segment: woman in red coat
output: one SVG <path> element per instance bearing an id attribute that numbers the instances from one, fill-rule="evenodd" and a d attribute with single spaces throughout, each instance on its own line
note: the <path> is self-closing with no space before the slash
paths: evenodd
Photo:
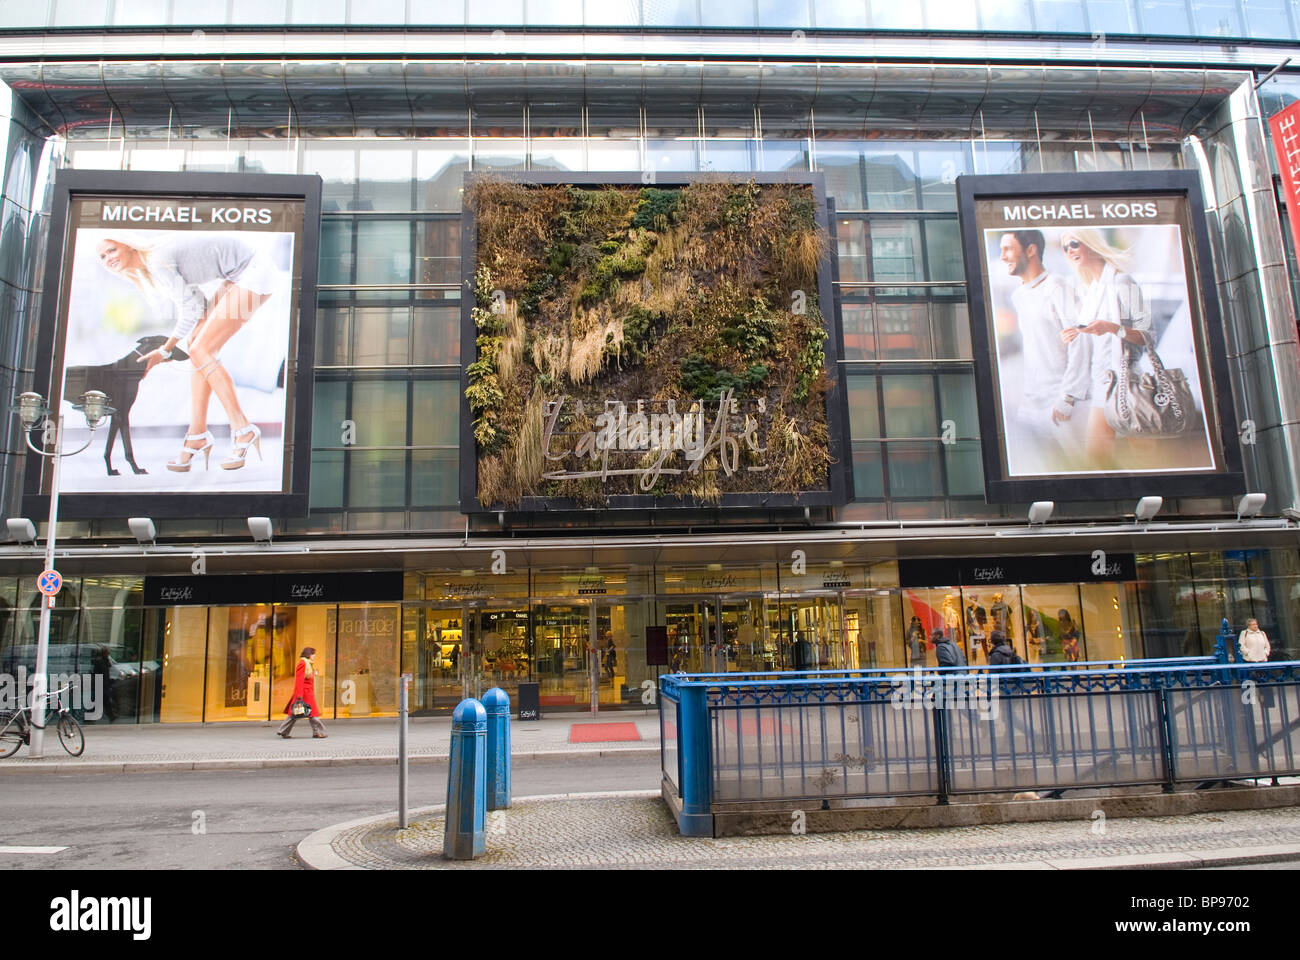
<path id="1" fill-rule="evenodd" d="M 315 650 L 311 647 L 305 647 L 302 651 L 296 669 L 293 693 L 283 712 L 288 715 L 286 720 L 277 731 L 278 736 L 288 739 L 294 724 L 304 716 L 308 718 L 312 728 L 314 738 L 323 738 L 327 736 L 323 724 L 319 718 L 319 711 L 315 696 L 315 679 L 319 672 L 314 663 Z M 293 708 L 300 700 L 306 705 L 308 712 L 295 714 Z"/>

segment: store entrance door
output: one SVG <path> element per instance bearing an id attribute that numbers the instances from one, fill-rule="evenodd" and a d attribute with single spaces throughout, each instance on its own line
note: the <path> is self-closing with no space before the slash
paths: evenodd
<path id="1" fill-rule="evenodd" d="M 459 660 L 459 677 L 461 688 L 461 699 L 481 699 L 483 692 L 484 632 L 482 622 L 482 604 L 467 603 L 462 605 L 462 627 L 461 650 Z"/>

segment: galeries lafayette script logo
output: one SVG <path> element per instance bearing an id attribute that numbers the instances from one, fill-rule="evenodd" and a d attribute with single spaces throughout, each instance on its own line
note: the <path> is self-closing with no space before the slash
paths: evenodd
<path id="1" fill-rule="evenodd" d="M 662 402 L 606 400 L 604 410 L 595 417 L 594 429 L 580 434 L 571 449 L 558 449 L 557 427 L 569 398 L 546 402 L 544 448 L 547 461 L 587 460 L 600 465 L 597 469 L 549 470 L 542 474 L 544 480 L 562 480 L 617 476 L 638 476 L 641 491 L 650 491 L 662 475 L 698 474 L 707 457 L 716 452 L 722 472 L 728 477 L 739 471 L 742 443 L 760 457 L 768 451 L 759 441 L 760 424 L 767 409 L 766 398 L 740 402 L 729 389 L 721 394 L 714 411 L 703 401 L 695 401 L 686 412 L 679 412 L 675 401 Z M 573 401 L 570 411 L 581 417 L 586 412 L 581 401 Z M 771 468 L 766 463 L 743 468 L 750 472 L 764 472 Z M 611 456 L 624 455 L 611 466 Z"/>

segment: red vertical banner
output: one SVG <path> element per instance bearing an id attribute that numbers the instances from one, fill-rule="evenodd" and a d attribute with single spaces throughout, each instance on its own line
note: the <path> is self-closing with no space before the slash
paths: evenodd
<path id="1" fill-rule="evenodd" d="M 1285 199 L 1295 249 L 1300 252 L 1300 100 L 1269 118 L 1269 127 L 1278 160 L 1278 164 L 1285 192 Z"/>

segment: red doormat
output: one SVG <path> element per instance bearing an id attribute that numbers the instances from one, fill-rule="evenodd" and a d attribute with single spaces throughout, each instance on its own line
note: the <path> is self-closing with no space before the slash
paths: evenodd
<path id="1" fill-rule="evenodd" d="M 544 706 L 573 706 L 576 702 L 576 695 L 541 695 L 539 698 L 539 705 Z"/>
<path id="2" fill-rule="evenodd" d="M 640 741 L 640 737 L 635 722 L 614 722 L 612 723 L 587 723 L 571 725 L 570 743 L 610 742 L 615 741 Z"/>

